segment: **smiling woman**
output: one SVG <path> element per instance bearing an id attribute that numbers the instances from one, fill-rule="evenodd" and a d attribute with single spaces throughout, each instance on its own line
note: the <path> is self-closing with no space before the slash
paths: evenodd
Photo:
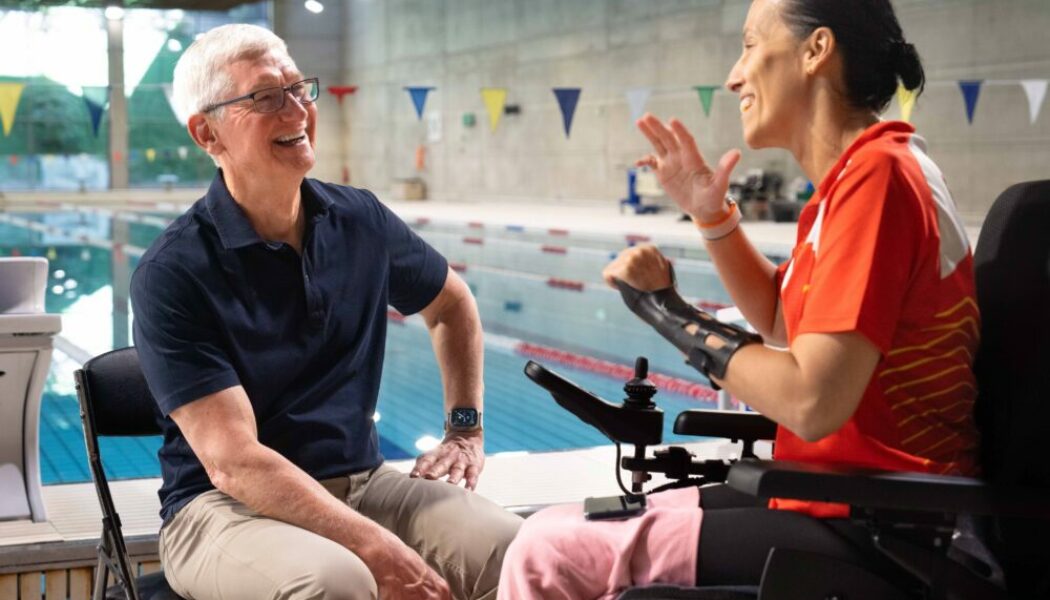
<path id="1" fill-rule="evenodd" d="M 944 178 L 925 152 L 925 142 L 908 123 L 880 121 L 879 115 L 900 85 L 921 91 L 925 76 L 914 47 L 904 41 L 890 0 L 753 0 L 744 26 L 742 51 L 725 84 L 738 97 L 744 138 L 751 148 L 786 148 L 819 189 L 801 213 L 793 258 L 778 267 L 758 253 L 739 226 L 740 212 L 726 194 L 730 175 L 741 154 L 730 149 L 713 168 L 706 163 L 691 133 L 675 118 L 666 123 L 649 114 L 637 122 L 654 151 L 637 162 L 654 170 L 667 194 L 692 218 L 730 296 L 762 338 L 714 334 L 713 317 L 680 301 L 668 260 L 653 246 L 636 246 L 621 253 L 604 271 L 606 281 L 619 287 L 630 308 L 690 356 L 690 363 L 733 395 L 778 424 L 774 457 L 779 460 L 958 475 L 975 475 L 978 437 L 971 413 L 976 392 L 972 363 L 978 336 L 972 256 Z M 649 495 L 655 510 L 619 528 L 579 519 L 580 507 L 559 507 L 530 517 L 509 551 L 500 586 L 500 598 L 548 600 L 604 596 L 627 584 L 656 582 L 713 585 L 758 585 L 770 550 L 779 546 L 818 553 L 883 571 L 887 568 L 863 528 L 850 522 L 847 505 L 772 499 L 768 507 L 720 483 L 683 496 Z M 618 556 L 613 548 L 629 548 L 629 557 Z"/>

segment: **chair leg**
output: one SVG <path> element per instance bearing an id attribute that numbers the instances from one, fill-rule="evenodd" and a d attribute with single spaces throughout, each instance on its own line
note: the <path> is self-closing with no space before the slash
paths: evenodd
<path id="1" fill-rule="evenodd" d="M 104 558 L 101 554 L 102 550 L 100 548 L 100 555 L 97 562 L 94 575 L 92 600 L 104 600 L 108 575 L 108 567 Z"/>

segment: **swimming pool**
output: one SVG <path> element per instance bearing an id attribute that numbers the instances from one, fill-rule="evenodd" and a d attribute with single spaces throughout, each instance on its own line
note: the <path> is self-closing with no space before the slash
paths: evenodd
<path id="1" fill-rule="evenodd" d="M 526 360 L 533 358 L 611 401 L 623 399 L 622 385 L 637 354 L 649 357 L 652 371 L 664 375 L 656 401 L 671 418 L 665 419 L 665 443 L 683 439 L 670 433 L 674 415 L 688 408 L 713 407 L 715 396 L 701 376 L 683 363 L 680 355 L 625 309 L 617 294 L 602 284 L 599 271 L 621 247 L 645 239 L 574 234 L 563 230 L 541 230 L 473 223 L 440 223 L 422 219 L 409 223 L 447 258 L 475 292 L 485 329 L 486 449 L 488 453 L 559 450 L 609 444 L 606 438 L 556 405 L 547 394 L 521 373 Z M 121 213 L 69 208 L 58 211 L 24 214 L 0 214 L 0 255 L 41 255 L 51 260 L 47 310 L 63 314 L 63 331 L 45 393 L 41 418 L 41 462 L 44 484 L 89 481 L 72 373 L 80 365 L 70 354 L 88 357 L 125 344 L 133 316 L 124 312 L 127 279 L 142 252 L 174 215 L 163 211 Z M 377 421 L 382 450 L 387 459 L 410 458 L 441 438 L 443 421 L 440 377 L 425 328 L 418 319 L 391 313 Z M 160 438 L 102 440 L 107 471 L 114 479 L 158 476 L 156 453 Z M 729 300 L 699 249 L 670 247 L 683 293 L 715 309 Z"/>

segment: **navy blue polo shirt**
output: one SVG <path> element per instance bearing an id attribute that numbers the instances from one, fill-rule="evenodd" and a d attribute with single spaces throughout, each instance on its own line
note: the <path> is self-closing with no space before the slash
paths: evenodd
<path id="1" fill-rule="evenodd" d="M 209 394 L 240 384 L 245 388 L 257 421 L 259 440 L 319 480 L 373 468 L 382 462 L 373 418 L 383 365 L 388 303 L 405 315 L 421 311 L 437 296 L 445 282 L 448 262 L 368 191 L 305 179 L 300 189 L 306 217 L 301 257 L 290 246 L 261 239 L 227 189 L 219 172 L 206 195 L 168 227 L 143 256 L 131 281 L 135 342 L 145 377 L 163 415 L 161 515 L 166 521 L 195 496 L 213 488 L 204 469 L 169 414 L 177 408 Z"/>

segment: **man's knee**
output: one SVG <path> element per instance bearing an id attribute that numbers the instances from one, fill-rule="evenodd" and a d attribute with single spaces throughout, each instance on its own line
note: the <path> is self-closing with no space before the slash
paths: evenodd
<path id="1" fill-rule="evenodd" d="M 286 579 L 278 584 L 273 595 L 273 600 L 378 600 L 378 590 L 374 578 L 359 558 L 349 554 L 342 560 L 326 560 Z"/>

